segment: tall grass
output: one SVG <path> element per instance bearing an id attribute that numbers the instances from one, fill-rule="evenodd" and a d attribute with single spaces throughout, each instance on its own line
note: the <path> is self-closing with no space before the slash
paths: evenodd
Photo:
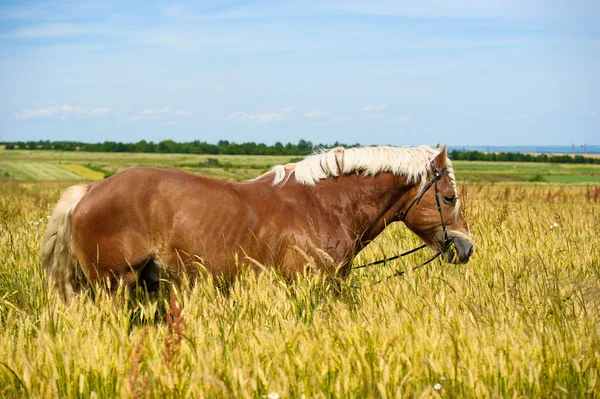
<path id="1" fill-rule="evenodd" d="M 41 183 L 34 185 L 6 181 L 0 187 L 0 397 L 262 397 L 276 393 L 283 397 L 480 397 L 484 396 L 585 397 L 600 395 L 600 203 L 595 188 L 560 186 L 470 186 L 462 189 L 464 211 L 478 246 L 471 262 L 461 266 L 438 263 L 377 284 L 370 284 L 424 259 L 430 254 L 418 254 L 405 261 L 353 273 L 351 279 L 338 286 L 320 278 L 308 276 L 289 286 L 274 273 L 245 274 L 226 293 L 216 288 L 209 276 L 177 288 L 165 286 L 155 294 L 124 290 L 110 297 L 101 290 L 80 297 L 66 307 L 46 285 L 38 256 L 45 220 L 65 183 Z M 355 263 L 367 262 L 415 246 L 419 241 L 402 226 L 390 226 L 378 240 L 361 254 Z"/>

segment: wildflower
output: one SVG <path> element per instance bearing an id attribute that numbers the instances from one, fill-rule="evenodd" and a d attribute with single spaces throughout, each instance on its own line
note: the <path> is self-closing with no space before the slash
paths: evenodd
<path id="1" fill-rule="evenodd" d="M 551 229 L 558 228 L 559 226 L 560 225 L 556 222 L 553 223 L 553 224 L 548 227 Z"/>
<path id="2" fill-rule="evenodd" d="M 440 390 L 442 387 L 440 383 L 436 383 L 433 388 L 436 390 Z"/>
<path id="3" fill-rule="evenodd" d="M 28 224 L 31 226 L 38 226 L 38 225 L 46 223 L 46 222 L 50 216 L 46 216 L 48 217 L 43 217 L 40 219 L 36 221 L 30 221 Z"/>
<path id="4" fill-rule="evenodd" d="M 277 392 L 272 392 L 266 395 L 262 395 L 262 398 L 271 399 L 279 399 L 280 397 L 279 393 Z"/>

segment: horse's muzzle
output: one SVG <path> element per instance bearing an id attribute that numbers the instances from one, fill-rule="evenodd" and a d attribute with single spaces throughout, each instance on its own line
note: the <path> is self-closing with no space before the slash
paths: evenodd
<path id="1" fill-rule="evenodd" d="M 459 264 L 463 264 L 468 262 L 474 250 L 473 243 L 467 239 L 460 236 L 450 236 L 447 243 L 444 244 L 444 251 L 443 255 L 445 260 L 452 263 Z"/>

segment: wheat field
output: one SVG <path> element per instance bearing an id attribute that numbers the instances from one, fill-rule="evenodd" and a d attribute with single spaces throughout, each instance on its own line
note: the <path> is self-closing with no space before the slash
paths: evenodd
<path id="1" fill-rule="evenodd" d="M 600 396 L 600 187 L 548 185 L 471 185 L 462 187 L 463 208 L 476 242 L 475 254 L 467 265 L 448 265 L 438 261 L 402 276 L 384 279 L 398 269 L 409 268 L 432 255 L 423 252 L 391 264 L 353 272 L 350 279 L 340 284 L 307 275 L 290 286 L 273 273 L 245 274 L 227 291 L 216 288 L 207 274 L 193 284 L 171 287 L 165 283 L 158 294 L 121 290 L 114 297 L 94 289 L 66 307 L 47 286 L 38 256 L 47 216 L 68 182 L 0 182 L 0 397 L 161 398 L 219 397 L 254 398 L 437 397 L 589 397 Z M 403 225 L 392 225 L 356 259 L 357 264 L 392 255 L 420 244 Z"/>

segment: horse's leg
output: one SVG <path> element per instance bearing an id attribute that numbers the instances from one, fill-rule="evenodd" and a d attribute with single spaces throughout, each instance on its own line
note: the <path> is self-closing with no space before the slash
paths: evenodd
<path id="1" fill-rule="evenodd" d="M 75 250 L 79 264 L 87 279 L 92 284 L 98 283 L 108 286 L 112 290 L 116 290 L 120 283 L 130 287 L 134 287 L 140 278 L 141 271 L 153 261 L 153 255 L 150 250 L 141 245 L 130 245 L 126 246 L 122 243 L 132 243 L 121 237 L 111 237 L 111 240 L 102 240 L 100 245 L 96 246 L 88 245 L 86 242 L 74 241 Z M 150 269 L 144 275 L 149 282 L 154 281 L 156 268 L 151 265 Z"/>
<path id="2" fill-rule="evenodd" d="M 288 245 L 285 249 L 281 262 L 275 265 L 281 275 L 288 281 L 292 281 L 294 280 L 308 271 L 315 269 L 316 265 L 314 257 L 311 256 L 309 252 L 295 245 Z"/>
<path id="3" fill-rule="evenodd" d="M 188 254 L 175 248 L 171 245 L 166 245 L 162 250 L 158 251 L 155 257 L 147 267 L 149 267 L 148 271 L 143 270 L 141 278 L 148 277 L 157 281 L 161 279 L 167 280 L 176 285 L 180 285 L 182 281 L 182 276 L 187 276 L 192 283 L 197 274 L 197 268 L 193 264 L 193 258 Z"/>
<path id="4" fill-rule="evenodd" d="M 160 286 L 160 282 L 162 273 L 162 268 L 160 264 L 154 259 L 150 259 L 141 269 L 138 281 L 140 285 L 150 292 L 154 292 L 158 290 Z"/>

